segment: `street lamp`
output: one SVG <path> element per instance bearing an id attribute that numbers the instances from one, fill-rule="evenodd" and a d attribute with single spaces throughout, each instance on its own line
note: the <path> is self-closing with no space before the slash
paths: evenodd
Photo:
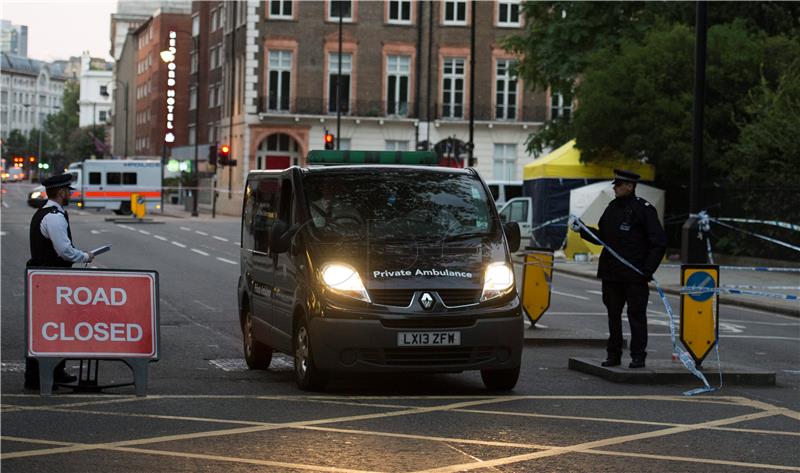
<path id="1" fill-rule="evenodd" d="M 125 159 L 129 158 L 128 157 L 128 128 L 129 124 L 128 111 L 128 103 L 129 99 L 128 90 L 128 83 L 117 79 L 112 79 L 114 80 L 109 81 L 106 85 L 113 83 L 119 84 L 123 87 L 124 93 L 124 103 L 125 125 L 125 132 L 124 155 Z M 101 93 L 104 97 L 108 97 L 108 93 L 107 90 Z"/>

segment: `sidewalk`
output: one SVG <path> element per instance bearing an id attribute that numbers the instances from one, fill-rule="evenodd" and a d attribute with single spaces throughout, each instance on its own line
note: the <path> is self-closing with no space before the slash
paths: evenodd
<path id="1" fill-rule="evenodd" d="M 758 291 L 793 295 L 800 296 L 800 291 L 796 290 L 800 283 L 800 273 L 787 273 L 731 270 L 720 269 L 720 286 L 780 286 L 785 287 L 792 286 L 795 290 L 785 289 L 751 289 Z M 720 304 L 736 305 L 788 315 L 800 318 L 800 301 L 796 300 L 792 301 L 766 297 L 725 294 L 721 294 L 720 299 Z M 666 293 L 678 295 L 680 286 L 680 268 L 676 266 L 666 266 L 662 265 L 654 275 Z M 561 260 L 556 260 L 554 271 L 589 278 L 596 279 L 597 262 L 579 263 Z"/>

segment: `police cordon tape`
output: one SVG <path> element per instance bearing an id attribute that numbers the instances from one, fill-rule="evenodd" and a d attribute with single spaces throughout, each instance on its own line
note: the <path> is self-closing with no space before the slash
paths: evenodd
<path id="1" fill-rule="evenodd" d="M 740 223 L 761 224 L 765 225 L 774 226 L 795 231 L 800 231 L 800 225 L 780 221 L 768 220 L 747 219 L 743 218 L 717 217 L 716 220 L 729 222 Z"/>
<path id="2" fill-rule="evenodd" d="M 695 214 L 691 214 L 692 217 L 698 218 L 699 229 L 701 233 L 710 233 L 710 223 L 712 222 L 723 227 L 734 230 L 784 247 L 800 252 L 800 246 L 794 245 L 768 236 L 747 230 L 733 226 L 723 222 L 722 219 L 711 217 L 705 210 Z M 708 253 L 709 251 L 709 261 L 713 262 L 713 258 L 711 255 L 710 238 L 706 238 Z M 777 222 L 773 221 L 773 223 L 779 223 L 787 225 L 785 226 L 798 227 L 795 225 L 782 222 Z M 731 218 L 725 218 L 725 220 L 735 220 Z M 737 220 L 748 220 L 746 219 L 734 219 Z"/>
<path id="3" fill-rule="evenodd" d="M 675 331 L 675 316 L 672 308 L 661 286 L 657 280 L 653 278 L 656 289 L 661 299 L 669 318 L 669 326 L 673 352 L 677 354 L 682 364 L 695 376 L 703 382 L 704 387 L 698 388 L 684 392 L 684 396 L 692 396 L 708 392 L 712 392 L 722 388 L 722 372 L 719 351 L 719 341 L 718 337 L 715 346 L 717 357 L 717 364 L 719 368 L 719 375 L 720 383 L 718 387 L 712 387 L 704 375 L 697 368 L 693 358 L 688 352 L 678 345 Z M 578 217 L 570 215 L 581 228 L 588 233 L 592 238 L 598 242 L 623 264 L 631 269 L 638 274 L 644 276 L 643 272 L 625 259 L 596 235 Z M 712 314 L 716 320 L 717 314 Z"/>
<path id="4" fill-rule="evenodd" d="M 685 286 L 680 288 L 681 294 L 695 294 L 712 292 L 718 294 L 722 293 L 765 297 L 787 300 L 798 300 L 798 296 L 789 294 L 773 293 L 768 292 L 738 289 L 729 287 L 709 288 L 694 286 Z"/>

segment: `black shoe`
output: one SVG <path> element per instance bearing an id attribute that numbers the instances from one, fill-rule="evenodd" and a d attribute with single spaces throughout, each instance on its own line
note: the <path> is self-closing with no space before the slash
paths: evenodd
<path id="1" fill-rule="evenodd" d="M 40 385 L 38 381 L 38 380 L 34 382 L 29 382 L 27 380 L 24 384 L 24 389 L 29 390 L 36 390 L 36 391 L 40 390 Z"/>
<path id="2" fill-rule="evenodd" d="M 56 373 L 54 377 L 55 383 L 68 384 L 77 381 L 77 376 L 71 375 L 65 371 L 61 371 L 60 373 Z"/>
<path id="3" fill-rule="evenodd" d="M 645 360 L 643 359 L 632 359 L 632 360 L 629 365 L 629 368 L 644 368 L 645 366 Z"/>
<path id="4" fill-rule="evenodd" d="M 605 367 L 609 367 L 618 366 L 622 363 L 620 358 L 612 358 L 610 357 L 601 363 L 601 366 Z"/>

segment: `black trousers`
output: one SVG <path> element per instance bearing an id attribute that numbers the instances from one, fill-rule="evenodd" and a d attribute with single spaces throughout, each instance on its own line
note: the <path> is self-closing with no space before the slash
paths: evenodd
<path id="1" fill-rule="evenodd" d="M 627 303 L 627 312 L 631 335 L 630 350 L 632 358 L 645 358 L 647 343 L 647 319 L 646 314 L 649 295 L 649 290 L 647 282 L 621 282 L 602 280 L 602 297 L 608 313 L 609 336 L 607 350 L 609 357 L 621 357 L 622 349 L 622 322 L 621 317 L 623 308 Z"/>

